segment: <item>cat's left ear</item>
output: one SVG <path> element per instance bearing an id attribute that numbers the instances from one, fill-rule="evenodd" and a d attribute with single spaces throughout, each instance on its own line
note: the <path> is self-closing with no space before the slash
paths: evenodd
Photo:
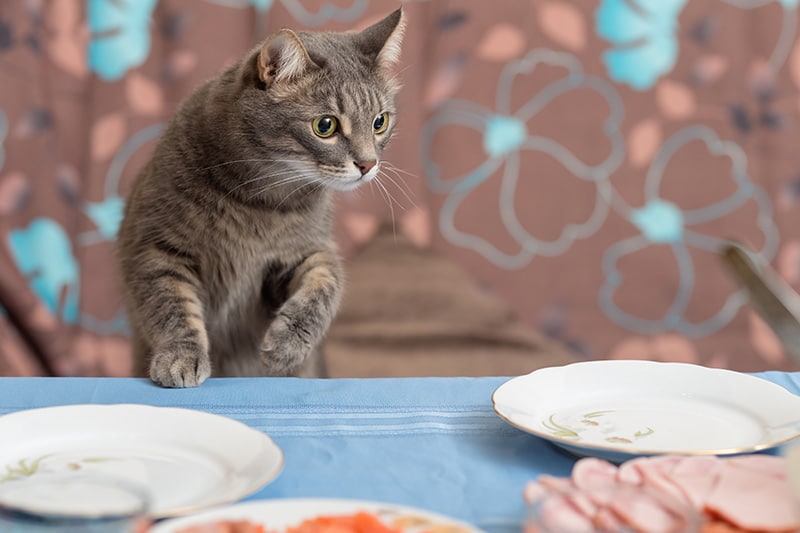
<path id="1" fill-rule="evenodd" d="M 361 47 L 366 54 L 375 58 L 376 66 L 382 70 L 389 70 L 399 62 L 401 46 L 406 24 L 402 8 L 399 8 L 385 18 L 360 32 L 359 37 Z"/>

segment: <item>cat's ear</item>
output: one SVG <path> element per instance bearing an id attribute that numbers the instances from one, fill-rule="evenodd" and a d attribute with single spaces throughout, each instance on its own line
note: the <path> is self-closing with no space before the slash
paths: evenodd
<path id="1" fill-rule="evenodd" d="M 388 70 L 397 64 L 400 58 L 401 46 L 406 24 L 402 9 L 401 7 L 380 21 L 364 29 L 359 35 L 360 44 L 362 49 L 366 54 L 375 58 L 376 65 L 379 69 Z"/>
<path id="2" fill-rule="evenodd" d="M 306 73 L 315 65 L 297 34 L 288 29 L 282 29 L 266 39 L 260 50 L 257 60 L 259 78 L 268 86 L 275 82 L 290 81 L 299 77 Z"/>

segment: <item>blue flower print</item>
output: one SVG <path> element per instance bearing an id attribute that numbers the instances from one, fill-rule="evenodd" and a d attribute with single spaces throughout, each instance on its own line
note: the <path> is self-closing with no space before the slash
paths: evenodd
<path id="1" fill-rule="evenodd" d="M 702 233 L 694 227 L 723 218 L 737 211 L 749 202 L 754 202 L 758 209 L 756 224 L 764 239 L 764 244 L 759 252 L 769 260 L 775 255 L 778 245 L 778 233 L 772 217 L 772 209 L 769 197 L 763 190 L 754 185 L 748 174 L 746 157 L 742 149 L 735 143 L 721 140 L 714 131 L 704 126 L 690 126 L 679 131 L 666 141 L 654 159 L 645 178 L 645 204 L 637 209 L 626 206 L 618 198 L 613 207 L 637 228 L 640 234 L 612 245 L 603 256 L 604 283 L 600 290 L 599 301 L 601 309 L 614 322 L 632 331 L 644 334 L 653 334 L 673 330 L 690 337 L 706 336 L 727 325 L 746 301 L 742 291 L 732 293 L 715 315 L 702 321 L 691 321 L 685 315 L 695 287 L 695 268 L 690 249 L 714 253 L 719 251 L 728 234 L 718 237 Z M 723 157 L 731 162 L 730 179 L 736 188 L 728 197 L 697 209 L 683 210 L 678 206 L 659 197 L 659 193 L 667 164 L 686 144 L 701 141 L 707 149 L 710 157 Z M 617 264 L 625 257 L 653 246 L 668 246 L 675 258 L 679 277 L 670 307 L 660 319 L 645 319 L 623 309 L 616 302 L 615 293 L 625 279 Z M 635 264 L 635 258 L 628 258 L 627 264 Z"/>
<path id="2" fill-rule="evenodd" d="M 602 224 L 610 210 L 611 194 L 610 176 L 620 165 L 625 153 L 625 143 L 619 128 L 622 117 L 622 102 L 614 88 L 605 80 L 585 74 L 580 62 L 573 55 L 536 48 L 521 59 L 507 63 L 498 80 L 495 110 L 488 110 L 475 103 L 461 100 L 450 100 L 443 104 L 425 126 L 421 140 L 422 158 L 430 189 L 448 195 L 440 212 L 439 224 L 442 235 L 452 244 L 475 251 L 497 266 L 507 269 L 516 269 L 527 265 L 536 255 L 554 256 L 565 252 L 574 241 L 594 234 Z M 596 190 L 595 203 L 589 216 L 581 222 L 565 224 L 556 239 L 546 240 L 533 236 L 518 219 L 515 192 L 521 176 L 521 155 L 523 151 L 542 153 L 556 160 L 565 171 L 565 175 L 591 184 Z M 600 95 L 608 105 L 609 113 L 603 124 L 603 132 L 610 142 L 610 151 L 603 161 L 596 164 L 586 164 L 565 146 L 549 137 L 530 134 L 530 125 L 553 100 L 576 90 L 584 94 L 588 90 Z M 479 185 L 492 177 L 497 172 L 502 180 L 497 216 L 521 250 L 515 254 L 504 253 L 493 243 L 481 237 L 461 231 L 455 224 L 456 213 L 465 200 Z M 480 133 L 485 160 L 464 175 L 444 178 L 431 152 L 434 136 L 444 127 L 467 128 Z M 565 77 L 551 83 L 532 96 L 517 109 L 512 109 L 511 99 L 512 85 L 518 76 L 534 74 L 540 65 L 561 67 L 568 72 Z"/>
<path id="3" fill-rule="evenodd" d="M 272 4 L 272 0 L 251 0 L 252 5 L 259 11 L 266 11 L 270 9 Z"/>
<path id="4" fill-rule="evenodd" d="M 85 209 L 87 214 L 97 226 L 99 234 L 106 240 L 115 240 L 124 214 L 124 200 L 117 196 L 111 196 L 101 202 L 95 203 L 88 203 Z"/>
<path id="5" fill-rule="evenodd" d="M 142 64 L 146 60 L 150 47 L 150 20 L 157 0 L 116 1 L 112 0 L 87 0 L 87 16 L 92 38 L 88 48 L 88 62 L 90 70 L 94 72 L 102 79 L 108 81 L 118 80 L 129 70 Z"/>
<path id="6" fill-rule="evenodd" d="M 79 293 L 78 265 L 73 255 L 70 241 L 67 235 L 58 223 L 48 218 L 37 218 L 26 229 L 15 229 L 10 232 L 8 244 L 12 255 L 19 271 L 27 277 L 31 287 L 38 297 L 54 315 L 59 313 L 62 321 L 69 324 L 76 323 L 79 317 L 78 303 Z"/>
<path id="7" fill-rule="evenodd" d="M 603 58 L 610 78 L 618 82 L 627 84 L 636 90 L 646 90 L 652 87 L 659 78 L 672 70 L 676 62 L 678 53 L 677 29 L 679 15 L 687 0 L 603 0 L 596 12 L 596 31 L 599 36 L 613 43 L 614 47 L 604 53 Z"/>
<path id="8" fill-rule="evenodd" d="M 654 199 L 647 203 L 643 208 L 633 211 L 631 219 L 649 241 L 660 243 L 670 243 L 681 242 L 683 235 L 683 214 L 674 204 L 658 199 Z"/>

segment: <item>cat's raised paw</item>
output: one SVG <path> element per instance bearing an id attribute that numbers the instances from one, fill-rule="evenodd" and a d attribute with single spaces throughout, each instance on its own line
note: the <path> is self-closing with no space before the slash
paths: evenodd
<path id="1" fill-rule="evenodd" d="M 312 350 L 314 345 L 312 332 L 305 328 L 297 321 L 292 319 L 290 315 L 280 314 L 271 323 L 261 347 L 261 359 L 273 375 L 288 375 L 303 364 Z"/>
<path id="2" fill-rule="evenodd" d="M 153 382 L 163 387 L 176 388 L 196 387 L 203 383 L 211 374 L 211 366 L 208 357 L 203 357 L 196 352 L 184 350 L 167 350 L 155 354 L 151 360 L 150 369 L 150 376 Z"/>

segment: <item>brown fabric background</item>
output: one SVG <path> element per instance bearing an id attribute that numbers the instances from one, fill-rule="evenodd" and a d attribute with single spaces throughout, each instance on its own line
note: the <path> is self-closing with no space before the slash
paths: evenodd
<path id="1" fill-rule="evenodd" d="M 409 367 L 408 373 L 505 373 L 559 361 L 564 347 L 576 358 L 630 357 L 688 361 L 743 370 L 794 368 L 766 326 L 754 316 L 711 252 L 722 237 L 737 237 L 764 254 L 795 288 L 800 288 L 800 128 L 800 48 L 797 0 L 411 0 L 404 2 L 409 26 L 404 48 L 399 133 L 385 159 L 401 170 L 383 181 L 394 199 L 391 208 L 376 186 L 340 197 L 337 236 L 355 271 L 381 276 L 370 254 L 368 268 L 354 261 L 384 223 L 394 218 L 397 233 L 421 249 L 410 269 L 446 264 L 469 289 L 487 291 L 514 331 L 531 334 L 523 349 L 529 357 L 522 367 L 482 361 L 466 337 L 451 345 L 449 368 Z M 392 0 L 10 0 L 0 7 L 0 375 L 127 375 L 130 355 L 112 259 L 113 241 L 126 192 L 166 120 L 190 91 L 278 27 L 344 30 L 363 27 L 401 4 Z M 349 322 L 335 326 L 330 347 L 345 363 L 347 342 L 361 350 L 338 374 L 381 374 L 381 364 L 358 362 L 381 343 L 351 336 L 373 326 Z M 375 279 L 354 280 L 346 316 L 357 301 L 368 301 Z M 439 295 L 456 307 L 425 307 L 427 314 L 477 304 L 471 299 Z M 386 330 L 387 358 L 400 357 L 393 331 Z M 392 314 L 389 300 L 386 315 L 409 325 L 407 309 Z M 381 240 L 382 253 L 391 259 L 391 246 Z"/>

